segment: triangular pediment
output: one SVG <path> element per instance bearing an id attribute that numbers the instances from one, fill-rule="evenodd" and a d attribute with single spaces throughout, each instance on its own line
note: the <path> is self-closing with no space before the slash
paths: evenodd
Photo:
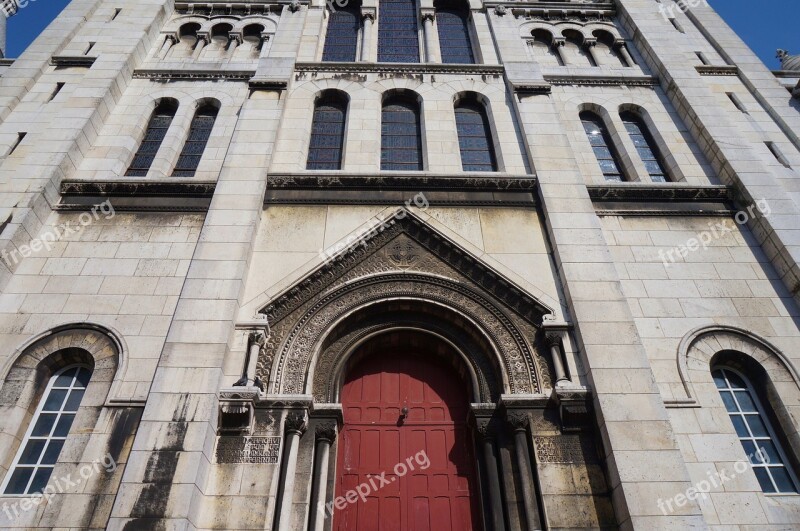
<path id="1" fill-rule="evenodd" d="M 552 314 L 553 309 L 528 293 L 506 276 L 483 262 L 477 257 L 407 209 L 401 208 L 382 220 L 374 223 L 347 238 L 345 242 L 326 251 L 326 260 L 297 282 L 272 299 L 268 304 L 259 310 L 274 325 L 317 296 L 362 277 L 373 275 L 403 272 L 441 276 L 461 283 L 475 286 L 530 323 L 539 326 L 545 315 Z"/>

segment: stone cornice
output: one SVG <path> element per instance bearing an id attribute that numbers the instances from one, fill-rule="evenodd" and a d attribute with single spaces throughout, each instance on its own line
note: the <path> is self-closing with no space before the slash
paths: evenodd
<path id="1" fill-rule="evenodd" d="M 95 181 L 64 180 L 60 185 L 61 201 L 54 209 L 62 211 L 77 211 L 86 210 L 105 201 L 110 201 L 116 210 L 125 211 L 188 212 L 202 212 L 207 210 L 216 186 L 215 182 L 181 181 L 135 181 L 131 180 Z"/>
<path id="2" fill-rule="evenodd" d="M 699 65 L 695 67 L 698 73 L 703 76 L 736 76 L 740 73 L 738 67 L 734 65 Z"/>
<path id="3" fill-rule="evenodd" d="M 453 190 L 464 191 L 468 190 L 491 191 L 517 191 L 528 192 L 536 189 L 537 182 L 534 176 L 470 174 L 455 177 L 446 175 L 403 173 L 355 175 L 350 174 L 346 175 L 330 172 L 290 173 L 283 174 L 275 173 L 268 175 L 268 188 L 275 189 L 305 190 L 322 189 L 357 190 L 411 190 L 415 191 L 434 190 Z"/>
<path id="4" fill-rule="evenodd" d="M 691 186 L 680 184 L 652 184 L 633 183 L 629 184 L 614 184 L 588 185 L 587 187 L 591 200 L 599 202 L 607 201 L 624 202 L 634 201 L 663 202 L 725 202 L 733 200 L 732 191 L 729 187 L 723 185 Z"/>
<path id="5" fill-rule="evenodd" d="M 617 12 L 614 2 L 604 1 L 587 1 L 582 3 L 546 2 L 485 2 L 484 5 L 487 9 L 494 6 L 501 5 L 509 9 L 515 18 L 522 18 L 535 20 L 572 21 L 584 22 L 601 21 L 611 21 Z"/>
<path id="6" fill-rule="evenodd" d="M 81 67 L 90 68 L 96 60 L 96 57 L 86 56 L 52 56 L 50 62 L 51 66 L 62 67 Z"/>
<path id="7" fill-rule="evenodd" d="M 544 75 L 545 81 L 553 85 L 568 85 L 604 86 L 652 87 L 658 85 L 658 78 L 654 76 L 640 75 L 642 76 L 624 76 L 602 75 L 595 76 L 577 75 Z"/>
<path id="8" fill-rule="evenodd" d="M 282 11 L 283 6 L 292 4 L 292 0 L 279 0 L 268 2 L 253 0 L 239 0 L 235 2 L 231 2 L 208 0 L 184 0 L 175 3 L 175 11 L 182 14 L 219 15 L 236 15 L 266 14 L 273 13 L 278 14 Z M 310 5 L 310 0 L 300 0 L 298 5 Z"/>
<path id="9" fill-rule="evenodd" d="M 237 81 L 241 82 L 248 81 L 255 75 L 255 70 L 190 69 L 138 69 L 133 72 L 133 77 L 137 79 L 147 79 L 161 82 L 181 80 L 216 80 Z"/>
<path id="10" fill-rule="evenodd" d="M 375 63 L 353 62 L 300 62 L 295 64 L 295 72 L 302 73 L 328 72 L 333 73 L 387 73 L 410 74 L 458 74 L 491 75 L 502 76 L 505 70 L 502 65 L 460 64 L 405 63 Z"/>

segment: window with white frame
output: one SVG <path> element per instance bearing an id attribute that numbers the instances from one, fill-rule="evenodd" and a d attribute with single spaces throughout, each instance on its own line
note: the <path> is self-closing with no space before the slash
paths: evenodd
<path id="1" fill-rule="evenodd" d="M 741 374 L 727 367 L 719 367 L 712 371 L 713 379 L 728 412 L 738 437 L 764 493 L 797 493 L 796 479 L 786 464 L 787 460 L 773 429 L 749 381 Z"/>
<path id="2" fill-rule="evenodd" d="M 60 370 L 51 377 L 7 476 L 2 491 L 5 495 L 27 495 L 40 492 L 46 487 L 82 400 L 91 376 L 91 369 L 85 366 L 75 365 Z"/>

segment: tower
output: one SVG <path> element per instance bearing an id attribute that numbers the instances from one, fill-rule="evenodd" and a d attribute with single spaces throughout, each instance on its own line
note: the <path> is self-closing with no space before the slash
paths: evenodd
<path id="1" fill-rule="evenodd" d="M 3 528 L 216 529 L 641 529 L 800 524 L 794 497 L 798 484 L 798 267 L 800 131 L 795 70 L 769 71 L 707 4 L 664 0 L 521 2 L 374 0 L 244 2 L 75 0 L 0 78 L 0 221 L 0 386 L 0 517 Z"/>

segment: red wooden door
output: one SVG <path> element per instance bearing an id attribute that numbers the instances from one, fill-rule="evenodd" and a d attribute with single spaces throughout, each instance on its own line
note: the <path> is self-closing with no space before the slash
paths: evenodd
<path id="1" fill-rule="evenodd" d="M 346 496 L 349 490 L 358 492 L 359 485 L 366 501 L 347 502 L 345 508 L 333 510 L 333 526 L 337 531 L 467 531 L 479 528 L 474 498 L 474 461 L 466 425 L 468 398 L 465 387 L 453 370 L 435 361 L 403 352 L 379 352 L 358 364 L 349 374 L 341 394 L 345 420 L 339 441 L 335 496 Z M 401 416 L 404 406 L 409 411 L 401 422 Z"/>

